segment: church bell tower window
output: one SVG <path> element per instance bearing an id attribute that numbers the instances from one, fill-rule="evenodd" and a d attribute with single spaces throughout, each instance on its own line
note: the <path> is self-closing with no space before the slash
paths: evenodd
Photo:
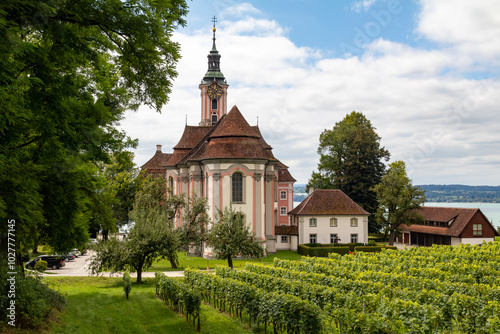
<path id="1" fill-rule="evenodd" d="M 211 121 L 212 125 L 215 125 L 217 123 L 218 119 L 217 113 L 213 112 L 215 113 L 212 113 Z"/>
<path id="2" fill-rule="evenodd" d="M 218 108 L 218 100 L 216 99 L 212 99 L 212 107 L 211 107 L 213 110 Z"/>

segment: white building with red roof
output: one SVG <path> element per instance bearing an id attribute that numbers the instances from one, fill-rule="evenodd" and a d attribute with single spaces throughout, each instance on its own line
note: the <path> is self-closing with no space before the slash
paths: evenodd
<path id="1" fill-rule="evenodd" d="M 417 212 L 425 219 L 421 224 L 413 224 L 409 225 L 403 224 L 399 226 L 401 234 L 398 240 L 400 243 L 423 246 L 431 246 L 434 244 L 449 245 L 468 244 L 480 244 L 484 242 L 494 241 L 495 236 L 498 236 L 498 233 L 479 208 L 463 208 L 423 206 Z"/>
<path id="2" fill-rule="evenodd" d="M 295 250 L 298 244 L 317 243 L 323 244 L 346 243 L 368 243 L 368 217 L 370 213 L 366 211 L 339 189 L 318 189 L 311 192 L 311 194 L 295 208 L 289 212 L 291 223 L 290 227 L 277 228 L 279 235 L 277 248 Z M 288 246 L 285 241 L 289 238 Z"/>

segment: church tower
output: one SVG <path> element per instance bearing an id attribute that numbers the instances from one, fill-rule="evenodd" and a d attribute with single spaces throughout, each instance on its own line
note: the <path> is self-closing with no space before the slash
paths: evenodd
<path id="1" fill-rule="evenodd" d="M 201 93 L 201 119 L 200 126 L 204 126 L 215 125 L 221 117 L 227 113 L 227 91 L 228 85 L 224 76 L 220 70 L 220 60 L 221 56 L 217 50 L 215 40 L 216 42 L 215 34 L 216 30 L 215 26 L 216 18 L 213 16 L 213 43 L 212 48 L 207 57 L 208 59 L 208 69 L 199 86 Z"/>

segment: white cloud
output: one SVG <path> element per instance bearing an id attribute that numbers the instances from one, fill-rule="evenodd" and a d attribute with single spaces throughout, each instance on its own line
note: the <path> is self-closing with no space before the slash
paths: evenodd
<path id="1" fill-rule="evenodd" d="M 494 79 L 486 80 L 468 79 L 462 73 L 481 64 L 481 59 L 492 59 L 496 55 L 494 47 L 487 48 L 481 37 L 475 37 L 464 29 L 461 34 L 450 31 L 436 31 L 440 29 L 449 30 L 454 26 L 448 22 L 442 23 L 437 18 L 434 40 L 441 41 L 446 35 L 453 36 L 453 45 L 434 50 L 420 49 L 382 39 L 378 39 L 365 46 L 362 57 L 336 58 L 318 57 L 319 51 L 297 46 L 287 38 L 285 30 L 276 21 L 246 17 L 232 22 L 221 20 L 217 35 L 217 47 L 221 55 L 221 69 L 230 85 L 228 94 L 229 108 L 236 104 L 250 124 L 256 124 L 259 117 L 259 125 L 267 142 L 272 146 L 275 156 L 288 165 L 293 176 L 301 183 L 306 182 L 317 165 L 319 156 L 316 152 L 319 135 L 324 129 L 331 128 L 353 110 L 364 113 L 376 128 L 382 138 L 381 143 L 391 152 L 392 160 L 406 160 L 412 178 L 416 184 L 433 183 L 500 184 L 498 169 L 500 162 L 500 127 L 497 114 L 500 103 L 500 82 Z M 136 153 L 136 162 L 142 166 L 154 153 L 156 144 L 163 144 L 163 152 L 170 152 L 180 138 L 184 127 L 186 114 L 190 125 L 197 125 L 201 116 L 198 85 L 207 68 L 206 57 L 211 47 L 211 31 L 199 32 L 190 35 L 177 33 L 174 37 L 181 43 L 183 57 L 178 65 L 179 77 L 175 82 L 170 102 L 160 115 L 148 110 L 127 114 L 127 119 L 122 122 L 129 135 L 140 140 L 140 146 Z M 442 7 L 435 5 L 423 1 L 423 12 L 418 26 L 421 32 L 431 36 L 430 19 L 439 14 Z M 483 47 L 480 58 L 473 52 L 457 53 L 471 43 Z M 474 20 L 476 14 L 464 15 L 456 13 L 464 19 Z"/>
<path id="2" fill-rule="evenodd" d="M 475 1 L 465 0 L 420 0 L 422 8 L 419 18 L 418 24 L 415 31 L 428 39 L 444 44 L 453 45 L 456 49 L 457 54 L 464 54 L 484 60 L 495 62 L 497 65 L 500 54 L 500 2 L 497 0 L 479 0 Z"/>
<path id="3" fill-rule="evenodd" d="M 240 18 L 246 15 L 257 14 L 261 14 L 261 11 L 256 8 L 251 4 L 246 2 L 233 5 L 231 5 L 231 1 L 227 1 L 229 4 L 229 6 L 221 12 L 221 18 L 228 17 L 236 18 Z"/>
<path id="4" fill-rule="evenodd" d="M 351 10 L 355 12 L 361 12 L 361 10 L 368 11 L 376 1 L 377 0 L 361 0 L 363 1 L 358 1 L 354 2 L 351 6 Z"/>

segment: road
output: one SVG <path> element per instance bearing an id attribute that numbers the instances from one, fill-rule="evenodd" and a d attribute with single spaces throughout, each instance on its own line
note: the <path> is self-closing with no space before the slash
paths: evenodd
<path id="1" fill-rule="evenodd" d="M 42 275 L 51 277 L 58 276 L 90 276 L 89 262 L 93 255 L 91 251 L 88 254 L 82 255 L 75 259 L 70 261 L 66 261 L 65 266 L 58 269 L 49 269 Z M 170 277 L 183 277 L 184 275 L 183 271 L 167 271 L 163 273 Z M 108 272 L 104 272 L 100 274 L 105 277 L 120 277 L 123 275 L 120 273 L 116 273 L 112 274 Z M 150 277 L 154 277 L 155 273 L 153 272 L 143 272 L 142 275 L 143 278 Z M 131 273 L 131 277 L 136 277 L 136 273 Z"/>

